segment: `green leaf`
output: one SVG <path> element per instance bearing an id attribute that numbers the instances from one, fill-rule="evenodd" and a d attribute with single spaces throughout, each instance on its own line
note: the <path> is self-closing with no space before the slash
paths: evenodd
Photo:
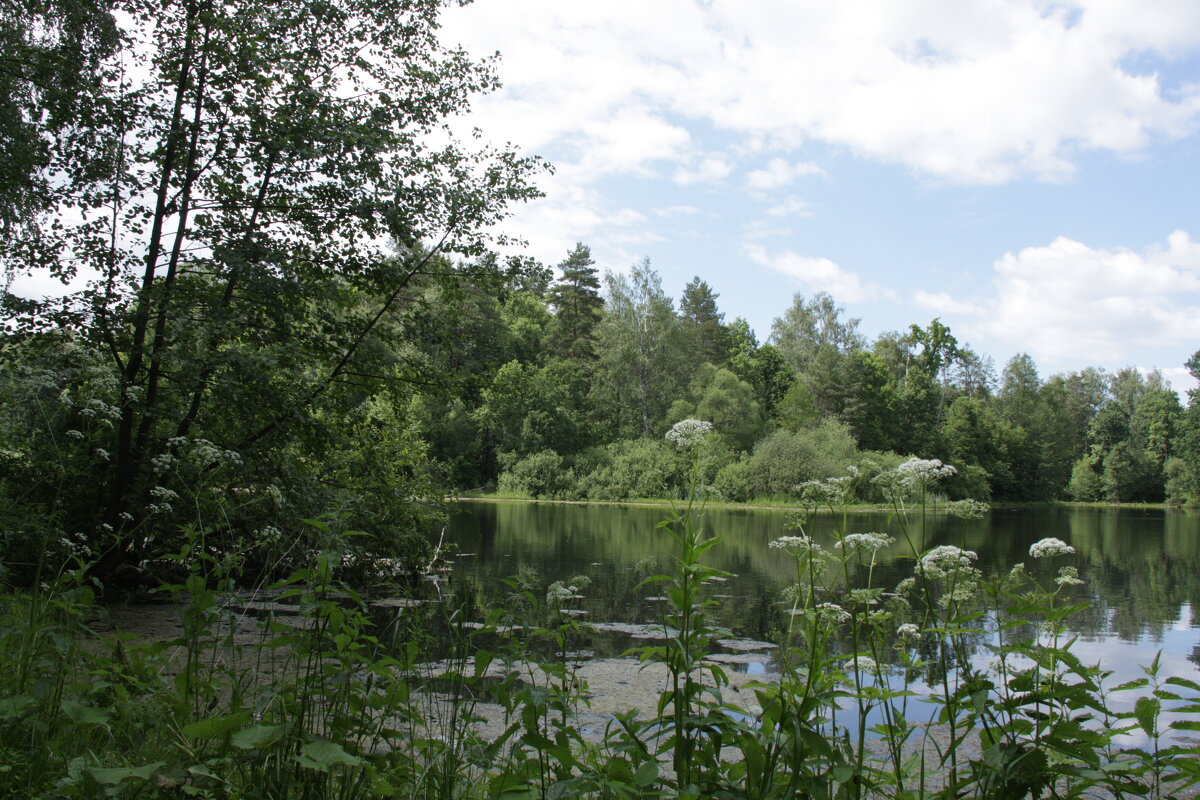
<path id="1" fill-rule="evenodd" d="M 238 729 L 251 719 L 251 712 L 243 711 L 228 716 L 211 718 L 194 723 L 183 728 L 182 733 L 192 738 L 199 739 L 210 739 L 226 735 Z"/>
<path id="2" fill-rule="evenodd" d="M 1192 680 L 1177 676 L 1172 676 L 1165 679 L 1164 683 L 1179 686 L 1190 689 L 1197 692 L 1200 692 L 1200 684 Z"/>
<path id="3" fill-rule="evenodd" d="M 658 765 L 652 761 L 648 761 L 641 764 L 636 771 L 634 776 L 634 780 L 637 786 L 642 787 L 648 786 L 657 780 L 659 775 Z"/>
<path id="4" fill-rule="evenodd" d="M 110 718 L 111 710 L 93 707 L 76 699 L 66 698 L 61 703 L 62 709 L 71 720 L 79 724 L 92 724 L 106 726 Z"/>
<path id="5" fill-rule="evenodd" d="M 137 768 L 91 768 L 86 771 L 101 785 L 116 785 L 131 777 L 143 780 L 149 780 L 157 770 L 164 766 L 165 762 L 160 761 Z"/>
<path id="6" fill-rule="evenodd" d="M 22 695 L 0 698 L 0 721 L 7 721 L 17 719 L 23 716 L 35 707 L 36 703 L 36 699 L 30 696 Z"/>
<path id="7" fill-rule="evenodd" d="M 301 749 L 301 754 L 296 756 L 296 760 L 304 767 L 322 772 L 329 772 L 330 768 L 336 765 L 359 766 L 363 760 L 348 753 L 338 744 L 326 741 L 314 741 L 305 744 Z"/>
<path id="8" fill-rule="evenodd" d="M 1149 697 L 1141 697 L 1135 702 L 1134 715 L 1143 731 L 1152 737 L 1157 735 L 1156 724 L 1161 705 L 1157 698 Z"/>
<path id="9" fill-rule="evenodd" d="M 265 725 L 259 724 L 237 731 L 231 738 L 231 743 L 236 747 L 244 750 L 261 749 L 271 746 L 283 738 L 289 728 L 288 724 L 272 725 Z"/>

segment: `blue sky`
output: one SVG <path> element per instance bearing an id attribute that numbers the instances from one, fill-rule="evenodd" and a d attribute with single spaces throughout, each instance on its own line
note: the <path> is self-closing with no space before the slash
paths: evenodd
<path id="1" fill-rule="evenodd" d="M 674 297 L 694 274 L 713 286 L 727 319 L 744 316 L 764 341 L 795 293 L 830 292 L 869 336 L 939 317 L 963 341 L 1002 365 L 1019 351 L 1034 356 L 1043 377 L 1088 366 L 1160 368 L 1179 390 L 1193 386 L 1181 365 L 1200 346 L 1200 4 L 1192 0 L 890 0 L 796 1 L 648 0 L 478 0 L 445 12 L 444 39 L 481 56 L 499 50 L 502 90 L 480 100 L 462 126 L 477 125 L 491 141 L 510 141 L 553 162 L 557 171 L 541 180 L 546 197 L 520 210 L 507 224 L 544 263 L 557 264 L 577 240 L 589 244 L 600 268 L 623 270 L 647 256 Z"/>

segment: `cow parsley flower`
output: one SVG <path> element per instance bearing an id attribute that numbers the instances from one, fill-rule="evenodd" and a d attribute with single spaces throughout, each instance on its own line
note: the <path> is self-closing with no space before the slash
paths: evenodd
<path id="1" fill-rule="evenodd" d="M 1049 537 L 1041 540 L 1033 544 L 1029 549 L 1029 555 L 1034 558 L 1045 558 L 1065 554 L 1071 554 L 1076 552 L 1074 547 L 1057 538 Z"/>
<path id="2" fill-rule="evenodd" d="M 1078 570 L 1072 566 L 1065 566 L 1059 569 L 1059 573 L 1055 581 L 1059 586 L 1080 585 L 1084 582 L 1079 577 Z"/>
<path id="3" fill-rule="evenodd" d="M 871 532 L 873 533 L 854 533 L 848 534 L 840 541 L 836 543 L 835 547 L 843 549 L 846 553 L 855 552 L 869 555 L 880 549 L 890 546 L 895 540 L 891 537 L 882 533 Z"/>
<path id="4" fill-rule="evenodd" d="M 971 568 L 971 562 L 977 559 L 978 555 L 974 551 L 964 550 L 952 545 L 943 545 L 934 548 L 922 556 L 919 563 L 919 571 L 929 578 L 943 578 Z"/>
<path id="5" fill-rule="evenodd" d="M 851 617 L 850 613 L 836 603 L 829 602 L 825 602 L 817 605 L 816 610 L 821 617 L 831 622 L 838 623 L 849 621 Z"/>
<path id="6" fill-rule="evenodd" d="M 939 459 L 927 459 L 912 458 L 896 467 L 895 471 L 903 485 L 910 489 L 926 488 L 941 479 L 955 475 L 958 471 L 953 466 L 943 464 Z"/>
<path id="7" fill-rule="evenodd" d="M 771 548 L 782 549 L 794 555 L 800 555 L 821 549 L 811 538 L 806 535 L 794 536 L 780 536 L 767 545 Z"/>
<path id="8" fill-rule="evenodd" d="M 706 435 L 713 430 L 713 425 L 709 422 L 692 418 L 688 418 L 675 423 L 665 435 L 666 439 L 682 449 L 690 449 L 701 443 Z"/>
<path id="9" fill-rule="evenodd" d="M 990 509 L 989 504 L 971 499 L 952 501 L 945 504 L 944 508 L 947 514 L 962 519 L 973 519 L 982 518 Z"/>
<path id="10" fill-rule="evenodd" d="M 851 479 L 847 477 L 840 477 L 836 478 L 829 478 L 823 481 L 813 480 L 806 481 L 793 487 L 793 491 L 799 495 L 801 504 L 812 507 L 840 505 L 846 501 Z"/>
<path id="11" fill-rule="evenodd" d="M 920 638 L 921 634 L 920 627 L 915 623 L 903 623 L 898 627 L 896 632 L 899 642 L 906 645 L 914 643 Z"/>

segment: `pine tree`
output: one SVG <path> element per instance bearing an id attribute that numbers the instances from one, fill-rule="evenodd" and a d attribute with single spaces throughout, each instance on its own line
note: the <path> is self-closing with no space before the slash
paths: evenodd
<path id="1" fill-rule="evenodd" d="M 548 298 L 556 313 L 547 330 L 547 349 L 551 354 L 568 359 L 595 359 L 595 329 L 601 318 L 604 302 L 599 293 L 600 283 L 589 248 L 582 243 L 578 243 L 559 266 L 562 276 L 549 291 Z"/>
<path id="2" fill-rule="evenodd" d="M 727 349 L 723 324 L 723 314 L 718 311 L 716 301 L 718 295 L 712 291 L 711 287 L 697 276 L 684 289 L 680 305 L 685 331 L 700 361 L 720 366 L 727 364 Z"/>

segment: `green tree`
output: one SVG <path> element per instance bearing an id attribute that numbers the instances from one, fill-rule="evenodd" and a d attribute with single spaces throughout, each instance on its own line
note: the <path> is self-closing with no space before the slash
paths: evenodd
<path id="1" fill-rule="evenodd" d="M 685 333 L 696 359 L 702 363 L 706 362 L 723 367 L 728 361 L 728 350 L 723 322 L 724 315 L 718 311 L 716 301 L 718 296 L 707 283 L 696 276 L 685 286 L 680 302 L 680 311 Z"/>
<path id="2" fill-rule="evenodd" d="M 769 344 L 759 345 L 757 338 L 745 319 L 740 317 L 725 326 L 723 337 L 727 347 L 729 367 L 740 379 L 750 384 L 754 389 L 756 398 L 764 415 L 768 417 L 774 416 L 776 408 L 795 379 L 795 375 L 787 365 L 777 347 Z"/>
<path id="3" fill-rule="evenodd" d="M 548 299 L 555 313 L 547 332 L 547 348 L 550 353 L 564 358 L 581 359 L 592 359 L 596 357 L 595 344 L 596 328 L 602 317 L 604 302 L 599 292 L 600 282 L 589 248 L 578 242 L 575 248 L 559 266 L 562 275 L 549 291 Z"/>
<path id="4" fill-rule="evenodd" d="M 607 295 L 605 315 L 598 329 L 600 361 L 597 378 L 593 386 L 595 400 L 599 403 L 601 415 L 607 418 L 606 427 L 624 437 L 640 436 L 654 437 L 670 406 L 681 394 L 690 376 L 685 337 L 671 300 L 662 291 L 660 278 L 645 259 L 633 268 L 628 278 L 612 272 L 606 274 Z"/>
<path id="5" fill-rule="evenodd" d="M 0 119 L 0 242 L 12 247 L 37 234 L 36 218 L 50 210 L 52 191 L 48 167 L 70 154 L 76 170 L 101 168 L 110 148 L 95 127 L 109 112 L 104 91 L 106 82 L 113 78 L 112 57 L 120 45 L 120 35 L 109 5 L 91 0 L 0 0 Z"/>
<path id="6" fill-rule="evenodd" d="M 762 416 L 752 387 L 729 370 L 705 362 L 691 382 L 688 399 L 676 401 L 671 407 L 666 421 L 672 424 L 686 418 L 696 418 L 712 423 L 717 434 L 734 450 L 748 450 L 761 432 Z"/>
<path id="7" fill-rule="evenodd" d="M 89 118 L 87 135 L 48 153 L 48 214 L 33 245 L 3 253 L 5 269 L 21 273 L 49 263 L 61 279 L 78 273 L 98 275 L 86 291 L 61 303 L 37 303 L 8 319 L 9 330 L 24 334 L 53 325 L 72 330 L 106 355 L 114 378 L 119 416 L 103 445 L 112 462 L 95 480 L 95 503 L 72 511 L 81 530 L 112 530 L 111 559 L 141 558 L 154 525 L 147 511 L 163 477 L 154 466 L 174 441 L 207 437 L 240 456 L 258 484 L 279 473 L 282 454 L 304 445 L 289 463 L 320 463 L 322 449 L 337 440 L 330 426 L 406 367 L 379 357 L 386 336 L 414 290 L 432 281 L 458 282 L 465 276 L 441 254 L 480 255 L 486 227 L 503 217 L 511 203 L 537 194 L 527 181 L 537 163 L 511 152 L 432 143 L 447 117 L 463 110 L 473 95 L 497 85 L 490 66 L 440 46 L 436 37 L 440 4 L 407 0 L 310 2 L 295 0 L 234 6 L 173 0 L 154 6 L 120 0 L 109 7 L 115 15 L 144 22 L 122 31 L 121 48 L 97 73 L 106 115 Z"/>
<path id="8" fill-rule="evenodd" d="M 834 416 L 840 411 L 843 392 L 838 377 L 843 359 L 865 345 L 857 331 L 859 319 L 842 319 L 843 310 L 828 293 L 820 292 L 807 301 L 801 293 L 795 294 L 790 308 L 772 324 L 772 340 L 804 389 L 818 413 L 823 416 Z"/>

